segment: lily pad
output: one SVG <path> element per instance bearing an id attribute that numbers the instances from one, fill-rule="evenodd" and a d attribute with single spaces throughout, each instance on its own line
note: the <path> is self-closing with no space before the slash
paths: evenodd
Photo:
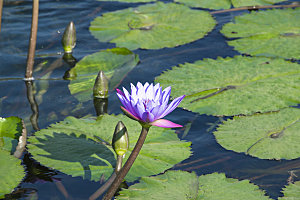
<path id="1" fill-rule="evenodd" d="M 139 48 L 146 49 L 158 49 L 166 47 L 173 47 L 191 42 L 203 38 L 207 33 L 213 29 L 216 23 L 208 11 L 193 10 L 183 5 L 168 3 L 156 2 L 158 3 L 143 5 L 141 6 L 103 14 L 103 16 L 98 17 L 93 21 L 91 22 L 90 31 L 99 41 L 115 43 L 120 47 L 125 47 L 132 50 Z"/>
<path id="2" fill-rule="evenodd" d="M 9 152 L 12 153 L 14 152 L 16 147 L 18 144 L 18 140 L 22 133 L 22 121 L 21 119 L 17 117 L 13 117 L 3 118 L 0 117 L 0 148 Z"/>
<path id="3" fill-rule="evenodd" d="M 251 13 L 235 17 L 234 23 L 225 24 L 221 31 L 226 37 L 233 38 L 228 44 L 235 47 L 236 50 L 242 53 L 259 56 L 282 57 L 292 59 L 300 59 L 300 19 L 300 8 L 296 8 L 294 9 L 276 9 Z"/>
<path id="4" fill-rule="evenodd" d="M 139 61 L 139 59 L 137 55 L 125 48 L 114 48 L 105 50 L 89 55 L 85 57 L 77 63 L 75 67 L 71 69 L 69 73 L 76 78 L 70 82 L 69 87 L 71 94 L 75 96 L 78 100 L 82 102 L 87 101 L 92 99 L 93 89 L 96 77 L 99 71 L 102 70 L 105 74 L 109 80 L 109 90 L 113 90 L 116 86 L 117 87 L 124 77 L 136 66 Z"/>
<path id="5" fill-rule="evenodd" d="M 290 184 L 283 189 L 284 197 L 279 197 L 278 200 L 300 200 L 300 181 L 295 182 L 294 184 Z"/>
<path id="6" fill-rule="evenodd" d="M 213 9 L 227 9 L 231 8 L 231 6 L 235 7 L 250 6 L 265 5 L 269 5 L 280 2 L 285 1 L 283 0 L 196 0 L 198 1 L 192 0 L 175 0 L 175 2 L 183 3 L 184 4 L 191 7 L 195 7 Z"/>
<path id="7" fill-rule="evenodd" d="M 300 65 L 286 61 L 282 59 L 276 59 L 261 57 L 249 57 L 237 56 L 233 58 L 219 58 L 215 60 L 210 59 L 206 59 L 202 61 L 197 61 L 193 64 L 187 63 L 178 67 L 174 67 L 170 70 L 157 77 L 155 81 L 161 83 L 162 87 L 172 86 L 172 95 L 177 96 L 185 94 L 186 96 L 179 106 L 184 108 L 201 114 L 216 115 L 226 115 L 228 116 L 242 114 L 252 114 L 256 112 L 262 112 L 273 111 L 293 105 L 300 104 Z"/>
<path id="8" fill-rule="evenodd" d="M 0 149 L 0 198 L 4 198 L 4 195 L 12 192 L 14 188 L 16 188 L 20 183 L 25 175 L 24 169 L 21 164 L 21 160 L 18 159 L 13 156 L 8 152 Z"/>
<path id="9" fill-rule="evenodd" d="M 127 128 L 129 134 L 130 146 L 128 151 L 124 160 L 126 161 L 139 136 L 141 127 L 137 122 L 130 119 L 123 115 L 113 116 L 115 115 L 105 115 L 100 117 L 96 120 L 92 119 L 77 119 L 73 117 L 68 117 L 63 121 L 52 125 L 48 129 L 44 129 L 36 132 L 34 137 L 30 137 L 29 142 L 28 149 L 35 159 L 45 166 L 51 167 L 73 176 L 81 176 L 89 180 L 99 181 L 100 177 L 107 178 L 112 174 L 116 163 L 116 157 L 110 143 L 111 142 L 115 127 L 118 121 L 123 121 Z M 150 131 L 143 147 L 138 157 L 133 166 L 127 175 L 126 180 L 130 182 L 135 180 L 139 177 L 152 175 L 160 173 L 187 158 L 191 155 L 190 146 L 189 142 L 180 141 L 177 136 L 172 130 L 155 127 L 151 127 Z"/>
<path id="10" fill-rule="evenodd" d="M 202 200 L 215 199 L 230 200 L 234 199 L 265 200 L 270 199 L 266 196 L 265 196 L 263 191 L 259 190 L 258 186 L 252 184 L 247 180 L 239 181 L 235 179 L 227 178 L 222 174 L 215 173 L 201 176 L 198 178 L 195 173 L 191 173 L 182 171 L 167 171 L 166 173 L 158 176 L 141 178 L 140 183 L 131 186 L 127 189 L 122 190 L 119 196 L 115 197 L 119 200 L 124 199 L 142 199 L 146 200 L 159 199 L 182 199 L 180 200 L 197 199 Z"/>
<path id="11" fill-rule="evenodd" d="M 219 144 L 225 148 L 237 152 L 241 152 L 263 159 L 294 159 L 300 157 L 300 109 L 296 108 L 287 108 L 278 112 L 274 112 L 262 114 L 258 114 L 251 116 L 244 116 L 234 117 L 233 120 L 228 120 L 218 127 L 217 131 L 214 134 Z"/>

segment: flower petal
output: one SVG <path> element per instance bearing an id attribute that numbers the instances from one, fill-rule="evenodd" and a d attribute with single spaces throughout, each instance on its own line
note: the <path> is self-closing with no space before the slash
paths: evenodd
<path id="1" fill-rule="evenodd" d="M 150 125 L 166 128 L 171 128 L 182 127 L 182 125 L 177 124 L 165 119 L 160 119 L 158 120 L 157 120 L 153 122 L 149 123 Z"/>
<path id="2" fill-rule="evenodd" d="M 121 106 L 122 107 L 120 107 L 124 114 L 128 117 L 134 120 L 140 121 L 139 120 L 139 119 L 126 109 L 125 108 Z"/>
<path id="3" fill-rule="evenodd" d="M 185 95 L 178 97 L 171 102 L 165 110 L 159 117 L 160 118 L 162 118 L 174 110 L 179 104 L 185 96 Z"/>

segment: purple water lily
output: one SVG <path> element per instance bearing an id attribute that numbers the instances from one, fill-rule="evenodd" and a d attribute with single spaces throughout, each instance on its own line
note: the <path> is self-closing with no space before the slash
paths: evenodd
<path id="1" fill-rule="evenodd" d="M 177 124 L 165 119 L 161 119 L 174 110 L 179 104 L 185 96 L 185 95 L 179 97 L 175 99 L 168 105 L 169 100 L 171 91 L 171 87 L 167 87 L 163 91 L 159 83 L 153 86 L 154 85 L 147 82 L 143 85 L 139 81 L 136 87 L 131 83 L 131 96 L 125 88 L 123 88 L 123 92 L 117 88 L 117 94 L 120 100 L 124 107 L 121 106 L 121 108 L 125 114 L 138 121 L 148 124 L 161 127 L 168 128 L 182 127 L 181 125 Z"/>

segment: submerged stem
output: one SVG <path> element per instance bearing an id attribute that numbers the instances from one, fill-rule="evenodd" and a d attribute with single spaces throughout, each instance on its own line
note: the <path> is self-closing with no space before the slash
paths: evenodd
<path id="1" fill-rule="evenodd" d="M 124 178 L 125 177 L 132 166 L 140 151 L 143 145 L 149 130 L 150 126 L 144 125 L 142 125 L 142 130 L 139 138 L 133 150 L 125 164 L 118 174 L 111 186 L 106 194 L 103 198 L 103 200 L 109 200 L 113 197 Z"/>

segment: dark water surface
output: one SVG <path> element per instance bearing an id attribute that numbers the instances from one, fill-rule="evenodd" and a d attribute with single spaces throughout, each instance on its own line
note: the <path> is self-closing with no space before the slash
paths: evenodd
<path id="1" fill-rule="evenodd" d="M 70 66 L 62 60 L 63 52 L 61 41 L 62 34 L 66 26 L 70 21 L 74 21 L 77 31 L 77 45 L 72 56 L 79 60 L 85 56 L 103 49 L 114 48 L 114 44 L 101 43 L 90 34 L 88 29 L 91 21 L 96 17 L 106 12 L 142 5 L 113 2 L 57 0 L 40 0 L 39 22 L 34 75 L 35 79 L 34 83 L 35 99 L 38 104 L 38 128 L 44 128 L 54 122 L 60 121 L 69 115 L 80 117 L 87 115 L 96 116 L 92 100 L 81 105 L 70 93 L 68 89 L 68 81 L 62 78 Z M 226 176 L 242 180 L 247 179 L 256 184 L 274 199 L 283 194 L 279 193 L 286 183 L 289 176 L 288 171 L 299 167 L 300 159 L 289 161 L 283 161 L 262 160 L 223 149 L 216 141 L 212 133 L 217 125 L 222 119 L 215 117 L 197 114 L 178 108 L 166 118 L 181 124 L 192 123 L 190 130 L 186 136 L 180 129 L 178 136 L 185 140 L 192 141 L 192 148 L 193 154 L 190 158 L 175 166 L 174 169 L 194 171 L 199 175 L 217 172 L 225 172 Z M 23 79 L 25 71 L 31 20 L 32 2 L 28 0 L 24 1 L 4 1 L 2 28 L 0 35 L 0 117 L 18 116 L 24 119 L 29 133 L 33 133 L 35 128 L 30 121 L 32 110 L 27 97 L 27 89 Z M 128 75 L 120 85 L 128 88 L 130 83 L 143 82 L 153 82 L 155 77 L 165 70 L 169 69 L 173 66 L 187 62 L 192 62 L 205 58 L 230 57 L 240 54 L 228 46 L 223 35 L 219 32 L 224 23 L 232 21 L 233 17 L 249 11 L 242 11 L 213 15 L 218 23 L 214 30 L 201 40 L 174 48 L 166 48 L 159 50 L 139 50 L 133 51 L 140 56 L 140 63 Z M 27 199 L 36 195 L 42 200 L 59 199 L 65 199 L 62 185 L 73 199 L 86 199 L 102 185 L 98 183 L 84 180 L 80 177 L 74 178 L 70 176 L 41 166 L 33 160 L 26 154 L 23 160 L 27 170 L 27 175 L 14 194 L 7 197 L 7 199 Z M 115 94 L 110 94 L 108 113 L 120 113 L 120 103 Z M 51 72 L 49 77 L 44 76 Z"/>

